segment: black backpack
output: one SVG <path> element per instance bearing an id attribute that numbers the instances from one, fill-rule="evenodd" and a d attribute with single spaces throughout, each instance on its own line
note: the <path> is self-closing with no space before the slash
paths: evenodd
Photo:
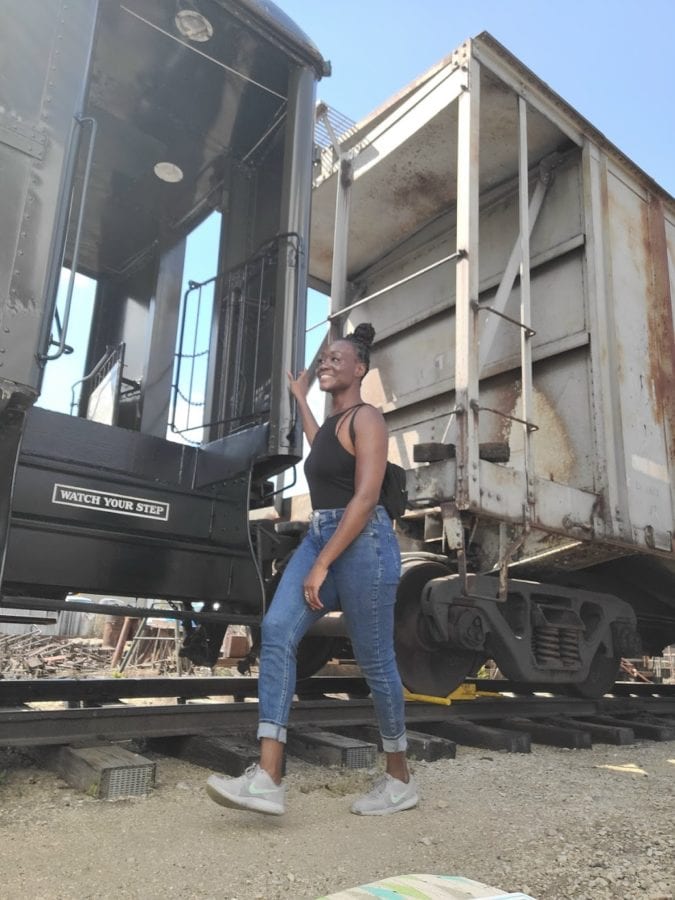
<path id="1" fill-rule="evenodd" d="M 381 492 L 381 501 L 389 516 L 393 520 L 400 518 L 409 507 L 406 480 L 406 471 L 400 465 L 387 461 Z M 352 444 L 355 445 L 355 434 L 354 419 L 358 409 L 365 404 L 358 404 L 350 417 L 349 432 Z"/>

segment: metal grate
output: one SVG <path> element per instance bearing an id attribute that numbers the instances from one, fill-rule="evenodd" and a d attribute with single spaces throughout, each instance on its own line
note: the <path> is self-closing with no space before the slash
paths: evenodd
<path id="1" fill-rule="evenodd" d="M 354 769 L 365 768 L 371 768 L 376 764 L 377 754 L 377 748 L 373 745 L 363 745 L 356 747 L 343 748 L 342 765 L 346 768 Z"/>
<path id="2" fill-rule="evenodd" d="M 324 103 L 319 103 L 316 110 L 315 141 L 323 150 L 332 147 L 332 138 L 326 123 L 326 119 L 341 144 L 355 129 L 356 122 Z"/>
<path id="3" fill-rule="evenodd" d="M 337 733 L 322 731 L 309 731 L 302 728 L 294 728 L 289 731 L 287 738 L 287 750 L 290 754 L 307 760 L 315 764 L 332 765 L 347 768 L 371 768 L 376 762 L 377 746 L 374 744 Z"/>
<path id="4" fill-rule="evenodd" d="M 142 764 L 125 767 L 118 767 L 104 772 L 100 782 L 98 795 L 100 799 L 109 800 L 120 800 L 147 796 L 154 784 L 155 764 Z"/>
<path id="5" fill-rule="evenodd" d="M 320 179 L 329 177 L 337 162 L 336 144 L 341 147 L 356 132 L 356 123 L 336 110 L 321 102 L 316 106 L 315 117 L 314 141 L 318 151 L 316 155 L 314 175 L 315 182 Z"/>

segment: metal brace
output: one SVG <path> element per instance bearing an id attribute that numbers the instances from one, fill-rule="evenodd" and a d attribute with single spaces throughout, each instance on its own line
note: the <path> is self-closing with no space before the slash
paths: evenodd
<path id="1" fill-rule="evenodd" d="M 509 564 L 515 553 L 522 545 L 529 529 L 526 524 L 519 536 L 514 539 L 510 544 L 506 545 L 506 532 L 507 526 L 505 522 L 500 522 L 499 529 L 499 586 L 498 599 L 503 602 L 507 599 L 508 593 L 508 570 Z"/>

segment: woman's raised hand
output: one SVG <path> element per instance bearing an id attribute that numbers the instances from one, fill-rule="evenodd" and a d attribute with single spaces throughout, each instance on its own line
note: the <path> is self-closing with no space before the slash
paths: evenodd
<path id="1" fill-rule="evenodd" d="M 287 373 L 290 391 L 296 400 L 300 401 L 306 398 L 309 391 L 309 379 L 308 370 L 304 369 L 295 378 L 289 370 Z"/>

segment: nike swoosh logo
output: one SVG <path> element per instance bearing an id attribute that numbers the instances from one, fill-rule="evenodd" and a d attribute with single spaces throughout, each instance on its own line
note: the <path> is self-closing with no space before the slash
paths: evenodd
<path id="1" fill-rule="evenodd" d="M 250 785 L 249 789 L 249 793 L 255 795 L 262 795 L 274 793 L 276 792 L 277 788 L 272 789 L 268 789 L 258 788 L 254 785 Z"/>
<path id="2" fill-rule="evenodd" d="M 393 804 L 396 804 L 402 800 L 405 796 L 407 792 L 404 791 L 403 793 L 397 795 L 397 794 L 392 793 L 391 796 L 391 800 Z"/>

